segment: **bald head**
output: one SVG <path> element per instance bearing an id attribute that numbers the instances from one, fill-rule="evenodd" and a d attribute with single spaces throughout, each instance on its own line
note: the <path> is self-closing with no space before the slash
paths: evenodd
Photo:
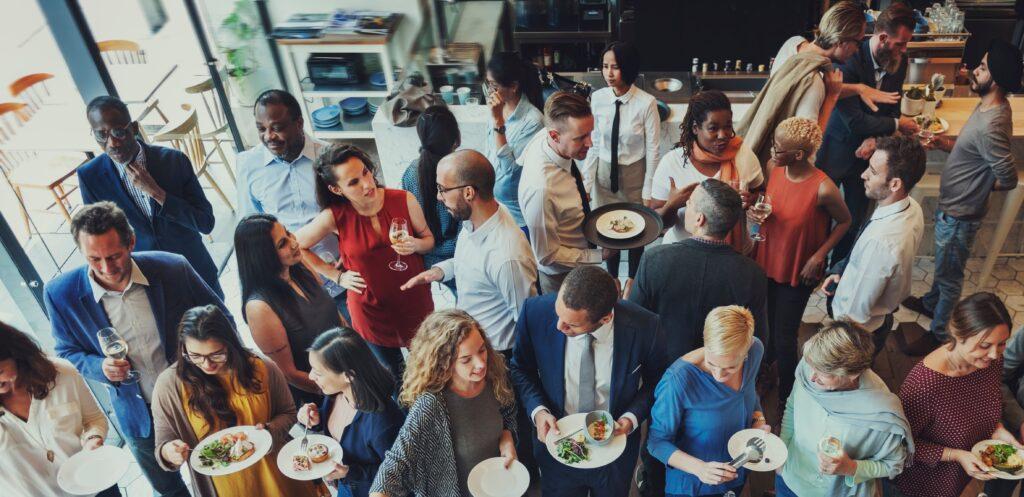
<path id="1" fill-rule="evenodd" d="M 464 149 L 452 153 L 446 156 L 438 163 L 437 176 L 447 186 L 451 187 L 463 185 L 472 186 L 479 199 L 485 201 L 492 201 L 495 181 L 495 173 L 493 167 L 485 156 L 476 150 Z"/>

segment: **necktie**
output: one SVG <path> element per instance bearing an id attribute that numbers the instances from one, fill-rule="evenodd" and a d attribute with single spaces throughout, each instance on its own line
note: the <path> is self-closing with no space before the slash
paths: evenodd
<path id="1" fill-rule="evenodd" d="M 571 161 L 571 173 L 574 178 L 581 201 L 584 215 L 588 215 L 591 211 L 587 197 L 586 191 L 581 173 L 576 165 L 575 161 Z"/>
<path id="2" fill-rule="evenodd" d="M 612 124 L 611 145 L 610 191 L 615 193 L 619 190 L 619 174 L 618 151 L 619 134 L 620 112 L 620 107 L 623 101 L 615 100 L 615 111 Z"/>
<path id="3" fill-rule="evenodd" d="M 595 338 L 592 333 L 588 333 L 584 336 L 585 348 L 582 355 L 579 376 L 579 400 L 577 408 L 577 412 L 587 413 L 596 409 L 596 380 L 595 361 L 594 344 Z"/>

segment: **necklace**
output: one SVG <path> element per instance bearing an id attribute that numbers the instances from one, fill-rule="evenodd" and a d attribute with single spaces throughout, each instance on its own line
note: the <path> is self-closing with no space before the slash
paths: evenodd
<path id="1" fill-rule="evenodd" d="M 24 421 L 12 413 L 11 420 L 15 427 L 24 433 L 28 440 L 45 451 L 46 458 L 50 463 L 54 463 L 55 459 L 55 452 L 47 447 L 44 438 L 41 427 L 37 422 L 34 433 L 29 428 L 29 422 L 32 418 L 33 411 L 30 403 L 29 412 L 27 417 Z M 8 413 L 6 408 L 0 407 L 0 424 L 4 423 Z"/>

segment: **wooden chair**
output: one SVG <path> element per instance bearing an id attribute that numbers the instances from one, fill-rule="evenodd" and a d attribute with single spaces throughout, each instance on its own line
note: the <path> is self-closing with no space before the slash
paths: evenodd
<path id="1" fill-rule="evenodd" d="M 170 121 L 159 107 L 159 99 L 155 98 L 151 98 L 139 112 L 136 112 L 132 105 L 129 105 L 130 113 L 134 116 L 134 120 L 139 123 L 139 131 L 144 142 L 151 143 L 152 137 L 159 133 Z M 145 121 L 149 118 L 149 122 Z"/>
<path id="2" fill-rule="evenodd" d="M 202 134 L 202 138 L 206 141 L 216 142 L 215 149 L 219 151 L 219 156 L 233 182 L 235 182 L 235 176 L 223 150 L 220 138 L 230 132 L 229 125 L 220 100 L 215 91 L 212 78 L 207 78 L 201 82 L 185 88 L 185 92 L 190 95 L 197 95 L 201 101 L 208 117 L 214 129 L 208 131 Z"/>
<path id="3" fill-rule="evenodd" d="M 198 123 L 198 116 L 196 110 L 186 103 L 181 106 L 187 112 L 183 118 L 167 125 L 152 138 L 157 142 L 170 142 L 172 147 L 177 149 L 186 155 L 191 162 L 198 177 L 205 178 L 231 211 L 235 213 L 235 208 L 209 171 L 210 159 L 215 150 L 207 152 Z M 219 148 L 219 143 L 214 145 Z"/>
<path id="4" fill-rule="evenodd" d="M 54 78 L 53 74 L 45 73 L 36 73 L 24 76 L 18 79 L 9 85 L 9 91 L 12 96 L 21 100 L 34 109 L 39 109 L 40 106 L 46 103 L 51 99 L 52 95 L 47 85 L 47 81 Z"/>
<path id="5" fill-rule="evenodd" d="M 145 51 L 141 49 L 138 43 L 128 40 L 106 40 L 97 42 L 98 49 L 106 64 L 110 65 L 121 64 L 142 64 L 147 63 Z"/>

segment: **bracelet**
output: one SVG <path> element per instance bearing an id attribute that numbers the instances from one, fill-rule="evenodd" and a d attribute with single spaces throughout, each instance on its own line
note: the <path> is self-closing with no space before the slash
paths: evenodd
<path id="1" fill-rule="evenodd" d="M 338 275 L 335 280 L 335 283 L 339 286 L 341 286 L 340 282 L 344 273 L 340 271 Z"/>
<path id="2" fill-rule="evenodd" d="M 83 445 L 91 440 L 95 438 L 97 439 L 104 440 L 104 437 L 98 434 L 93 434 L 87 437 L 82 441 Z"/>

